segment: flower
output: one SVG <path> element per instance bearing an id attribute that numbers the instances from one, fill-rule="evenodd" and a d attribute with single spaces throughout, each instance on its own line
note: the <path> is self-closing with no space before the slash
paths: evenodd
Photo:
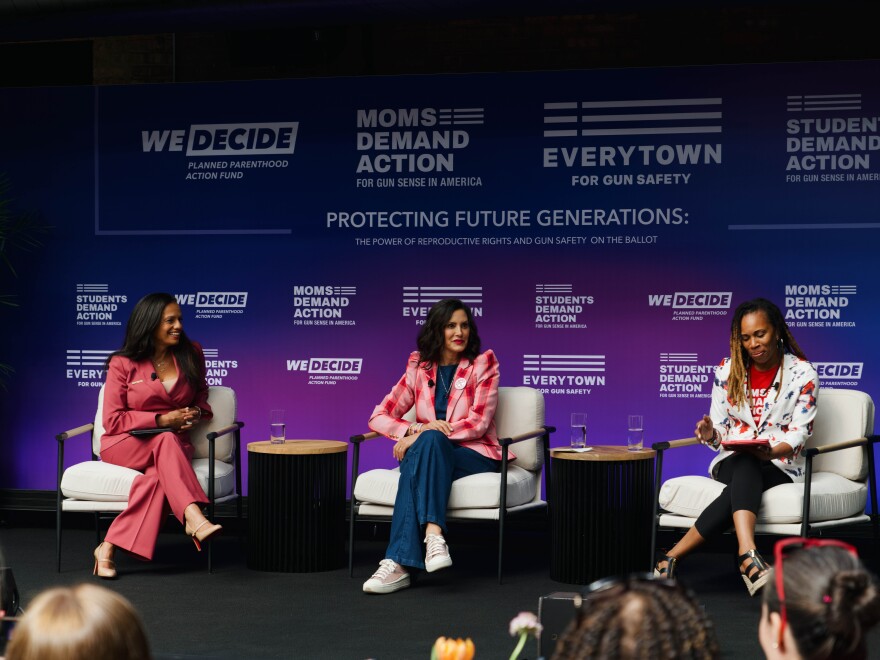
<path id="1" fill-rule="evenodd" d="M 542 627 L 538 620 L 537 616 L 531 612 L 521 612 L 510 621 L 509 627 L 510 635 L 514 637 L 523 633 L 530 635 L 536 636 L 541 632 Z"/>
<path id="2" fill-rule="evenodd" d="M 443 637 L 439 637 L 436 641 L 432 649 L 431 660 L 473 660 L 475 653 L 475 646 L 470 638 L 463 640 L 460 638 L 455 639 Z"/>
<path id="3" fill-rule="evenodd" d="M 528 612 L 521 612 L 510 621 L 509 628 L 510 635 L 515 637 L 519 634 L 519 639 L 516 647 L 510 657 L 510 660 L 516 660 L 523 648 L 528 637 L 533 636 L 537 637 L 542 630 L 542 626 L 539 622 L 537 617 L 534 613 Z"/>

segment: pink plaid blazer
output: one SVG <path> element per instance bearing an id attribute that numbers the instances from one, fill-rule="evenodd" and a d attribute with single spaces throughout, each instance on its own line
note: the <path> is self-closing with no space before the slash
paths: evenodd
<path id="1" fill-rule="evenodd" d="M 501 460 L 501 449 L 497 439 L 494 416 L 497 405 L 499 371 L 498 362 L 492 349 L 476 357 L 472 363 L 462 358 L 455 373 L 447 410 L 447 419 L 453 430 L 449 439 L 492 459 Z M 435 420 L 435 395 L 437 388 L 436 364 L 426 369 L 419 366 L 420 353 L 414 351 L 409 357 L 405 373 L 391 391 L 374 410 L 369 421 L 369 428 L 393 440 L 403 437 L 410 424 L 401 417 L 415 405 L 416 421 L 426 423 Z M 509 452 L 509 458 L 516 458 Z"/>

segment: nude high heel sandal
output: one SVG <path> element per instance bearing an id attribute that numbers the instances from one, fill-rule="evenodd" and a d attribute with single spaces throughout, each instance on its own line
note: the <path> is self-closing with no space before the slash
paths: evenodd
<path id="1" fill-rule="evenodd" d="M 205 518 L 195 529 L 190 529 L 188 521 L 185 525 L 185 532 L 192 538 L 197 550 L 202 551 L 201 543 L 213 536 L 222 530 L 222 526 L 217 524 L 213 524 Z"/>
<path id="2" fill-rule="evenodd" d="M 104 544 L 103 542 L 95 549 L 94 554 L 95 562 L 94 564 L 93 575 L 97 576 L 103 579 L 117 579 L 117 573 L 114 560 L 107 558 L 102 558 L 100 555 L 100 550 Z"/>

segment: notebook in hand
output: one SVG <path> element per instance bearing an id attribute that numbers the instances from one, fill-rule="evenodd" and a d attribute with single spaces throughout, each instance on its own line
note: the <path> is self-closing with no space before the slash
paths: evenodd
<path id="1" fill-rule="evenodd" d="M 730 450 L 734 450 L 747 447 L 768 447 L 770 444 L 768 439 L 756 438 L 746 438 L 748 439 L 727 440 L 722 443 L 722 448 Z"/>
<path id="2" fill-rule="evenodd" d="M 155 427 L 157 428 L 139 429 L 131 430 L 129 433 L 134 436 L 138 436 L 153 435 L 165 432 L 173 431 L 172 427 Z"/>

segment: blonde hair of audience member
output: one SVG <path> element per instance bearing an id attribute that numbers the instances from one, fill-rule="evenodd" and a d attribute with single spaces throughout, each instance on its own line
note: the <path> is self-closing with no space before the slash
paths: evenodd
<path id="1" fill-rule="evenodd" d="M 28 607 L 16 628 L 7 649 L 6 660 L 149 660 L 151 656 L 147 639 L 139 616 L 129 601 L 112 591 L 96 585 L 83 584 L 78 586 L 53 588 L 39 594 Z"/>
<path id="2" fill-rule="evenodd" d="M 801 658 L 808 660 L 862 660 L 868 657 L 866 634 L 880 619 L 880 592 L 876 578 L 866 570 L 858 558 L 842 548 L 826 546 L 802 549 L 794 552 L 782 562 L 786 616 L 786 623 L 781 642 L 778 632 L 782 624 L 781 606 L 774 573 L 764 589 L 762 611 L 759 627 L 759 640 L 768 659 Z M 781 567 L 779 561 L 773 571 Z"/>
<path id="3" fill-rule="evenodd" d="M 559 639 L 553 656 L 553 660 L 578 660 L 592 658 L 616 658 L 624 660 L 673 659 L 712 659 L 720 657 L 720 650 L 711 620 L 692 595 L 673 580 L 655 580 L 649 576 L 630 576 L 622 579 L 601 580 L 589 587 L 576 617 Z"/>

